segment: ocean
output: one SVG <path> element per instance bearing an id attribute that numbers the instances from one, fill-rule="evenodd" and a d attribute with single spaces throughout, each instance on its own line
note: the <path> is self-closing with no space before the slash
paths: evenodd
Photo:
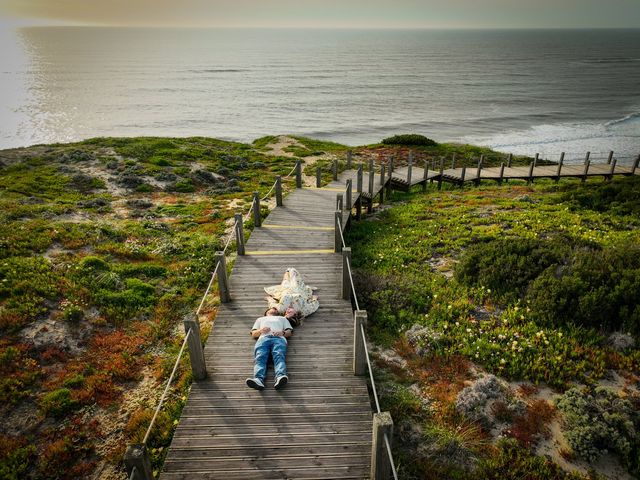
<path id="1" fill-rule="evenodd" d="M 247 29 L 156 29 L 81 27 L 36 27 L 13 29 L 0 28 L 0 148 L 73 141 L 96 136 L 209 136 L 246 142 L 268 134 L 298 134 L 355 145 L 370 144 L 397 133 L 419 133 L 440 141 L 470 142 L 513 153 L 539 154 L 554 159 L 564 150 L 568 159 L 581 160 L 588 149 L 596 160 L 613 150 L 619 162 L 627 162 L 640 153 L 640 29 L 622 30 L 295 30 Z"/>

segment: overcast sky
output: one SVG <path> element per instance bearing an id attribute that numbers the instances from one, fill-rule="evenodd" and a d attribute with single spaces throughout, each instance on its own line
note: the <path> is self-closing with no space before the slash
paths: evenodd
<path id="1" fill-rule="evenodd" d="M 571 27 L 609 27 L 640 28 L 640 0 L 0 0 L 0 17 L 6 22 L 45 24 L 77 24 L 165 26 L 262 27 L 389 27 L 394 28 L 429 27 L 443 28 L 454 27 L 466 28 Z"/>

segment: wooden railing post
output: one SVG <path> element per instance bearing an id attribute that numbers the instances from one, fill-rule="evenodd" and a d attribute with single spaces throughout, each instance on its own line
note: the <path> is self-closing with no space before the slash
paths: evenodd
<path id="1" fill-rule="evenodd" d="M 408 162 L 407 181 L 409 185 L 409 190 L 411 187 L 412 172 L 413 162 L 413 153 L 411 150 L 409 153 Z"/>
<path id="2" fill-rule="evenodd" d="M 499 182 L 498 180 L 499 185 L 502 185 L 504 177 L 504 170 L 505 166 L 504 162 L 502 162 L 500 167 L 500 171 Z"/>
<path id="3" fill-rule="evenodd" d="M 347 262 L 351 262 L 351 247 L 344 247 L 342 250 L 342 298 L 346 300 L 351 300 L 351 286 L 349 276 L 349 268 Z"/>
<path id="4" fill-rule="evenodd" d="M 282 206 L 283 204 L 282 189 L 282 180 L 281 176 L 276 176 L 276 184 L 275 188 L 276 200 L 276 206 Z"/>
<path id="5" fill-rule="evenodd" d="M 337 254 L 342 251 L 341 229 L 342 217 L 342 213 L 339 211 L 335 211 L 334 232 L 334 250 Z"/>
<path id="6" fill-rule="evenodd" d="M 581 182 L 584 183 L 586 182 L 590 165 L 590 160 L 587 160 L 585 164 L 585 166 Z"/>
<path id="7" fill-rule="evenodd" d="M 464 184 L 466 175 L 466 165 L 463 165 L 461 173 L 461 178 L 460 187 L 461 189 L 464 188 Z"/>
<path id="8" fill-rule="evenodd" d="M 337 159 L 333 161 L 332 166 L 332 177 L 334 181 L 337 181 L 338 179 L 338 163 Z"/>
<path id="9" fill-rule="evenodd" d="M 536 167 L 539 159 L 539 153 L 536 153 L 533 161 L 533 166 Z"/>
<path id="10" fill-rule="evenodd" d="M 245 243 L 243 227 L 243 218 L 242 214 L 234 214 L 236 229 L 236 241 L 237 251 L 238 255 L 245 255 Z"/>
<path id="11" fill-rule="evenodd" d="M 337 210 L 341 212 L 344 210 L 344 206 L 343 199 L 344 197 L 342 193 L 340 193 L 336 195 L 336 210 Z"/>
<path id="12" fill-rule="evenodd" d="M 187 340 L 192 373 L 194 380 L 202 380 L 206 378 L 207 374 L 204 352 L 201 338 L 199 321 L 194 313 L 190 313 L 185 317 L 183 321 L 185 333 L 191 331 Z"/>
<path id="13" fill-rule="evenodd" d="M 357 171 L 356 188 L 356 192 L 359 194 L 363 193 L 362 192 L 363 180 L 363 164 L 359 163 Z"/>
<path id="14" fill-rule="evenodd" d="M 217 273 L 219 290 L 220 300 L 222 303 L 226 303 L 231 300 L 228 282 L 226 266 L 226 261 L 224 252 L 218 251 L 215 255 L 216 261 L 218 268 Z"/>
<path id="15" fill-rule="evenodd" d="M 386 169 L 386 165 L 381 163 L 380 184 L 381 186 L 379 194 L 379 202 L 381 205 L 384 201 L 385 193 L 385 183 Z"/>
<path id="16" fill-rule="evenodd" d="M 584 164 L 587 164 L 590 160 L 590 153 L 592 152 L 588 151 L 587 150 L 585 157 Z"/>
<path id="17" fill-rule="evenodd" d="M 634 162 L 632 170 L 631 175 L 635 175 L 635 173 L 640 163 L 640 156 L 639 154 Z"/>
<path id="18" fill-rule="evenodd" d="M 607 164 L 611 164 L 613 157 L 614 152 L 612 151 L 610 151 L 608 155 L 608 157 Z"/>
<path id="19" fill-rule="evenodd" d="M 385 434 L 389 442 L 390 447 L 391 445 L 393 430 L 393 422 L 389 412 L 382 412 L 380 413 L 374 413 L 373 420 L 372 445 L 371 468 L 371 474 L 370 478 L 373 480 L 389 480 L 393 474 L 388 454 L 385 439 Z"/>
<path id="20" fill-rule="evenodd" d="M 425 159 L 424 164 L 424 171 L 423 175 L 422 192 L 426 192 L 427 188 L 428 177 L 429 171 L 429 164 L 428 160 Z"/>
<path id="21" fill-rule="evenodd" d="M 456 157 L 455 151 L 452 155 L 452 158 L 451 169 L 455 169 Z"/>
<path id="22" fill-rule="evenodd" d="M 483 164 L 484 157 L 482 154 L 478 162 L 475 182 L 475 185 L 479 185 L 481 180 L 481 175 Z"/>
<path id="23" fill-rule="evenodd" d="M 147 448 L 145 444 L 132 444 L 127 446 L 127 449 L 124 456 L 124 462 L 127 473 L 127 478 L 130 478 L 133 469 L 135 468 L 136 471 L 133 477 L 134 480 L 153 480 L 154 478 L 149 455 Z"/>
<path id="24" fill-rule="evenodd" d="M 389 173 L 392 174 L 394 170 L 395 158 L 392 154 L 390 157 L 389 163 L 390 165 Z"/>
<path id="25" fill-rule="evenodd" d="M 257 227 L 261 227 L 261 218 L 260 203 L 260 199 L 259 192 L 254 192 L 253 195 L 253 200 L 254 204 L 253 208 L 254 226 Z"/>
<path id="26" fill-rule="evenodd" d="M 444 157 L 441 157 L 440 161 L 440 165 L 438 181 L 438 190 L 441 190 L 443 181 L 444 163 Z"/>
<path id="27" fill-rule="evenodd" d="M 362 335 L 362 331 L 361 326 L 365 326 L 367 321 L 367 312 L 363 310 L 356 310 L 354 317 L 354 356 L 353 363 L 354 375 L 359 376 L 364 376 L 367 372 L 367 363 L 365 349 L 365 340 Z"/>
<path id="28" fill-rule="evenodd" d="M 347 178 L 346 183 L 346 210 L 350 212 L 353 207 L 352 200 L 352 180 Z"/>
<path id="29" fill-rule="evenodd" d="M 615 172 L 616 165 L 617 163 L 617 159 L 613 159 L 611 166 L 610 173 L 608 177 L 608 181 L 612 179 Z"/>
<path id="30" fill-rule="evenodd" d="M 565 152 L 561 152 L 561 155 L 558 164 L 556 178 L 556 183 L 560 180 L 561 176 L 561 172 L 563 165 L 564 160 Z"/>
<path id="31" fill-rule="evenodd" d="M 368 191 L 372 198 L 371 199 L 373 202 L 374 182 L 375 176 L 374 167 L 374 163 L 373 159 L 369 159 L 369 174 Z"/>
<path id="32" fill-rule="evenodd" d="M 507 167 L 511 169 L 513 156 L 510 152 L 508 156 Z"/>
<path id="33" fill-rule="evenodd" d="M 317 166 L 316 171 L 316 188 L 320 188 L 322 183 L 322 170 L 320 166 Z"/>
<path id="34" fill-rule="evenodd" d="M 296 168 L 295 172 L 296 178 L 296 188 L 302 188 L 302 165 L 300 160 L 299 159 L 296 163 Z"/>
<path id="35" fill-rule="evenodd" d="M 533 172 L 535 164 L 535 160 L 530 163 L 528 178 L 527 184 L 530 185 L 533 183 Z"/>
<path id="36" fill-rule="evenodd" d="M 349 170 L 352 168 L 352 152 L 349 150 L 346 155 L 346 169 Z"/>
<path id="37" fill-rule="evenodd" d="M 388 174 L 388 179 L 386 184 L 387 192 L 386 191 L 387 198 L 390 198 L 391 194 L 392 185 L 392 171 L 393 167 L 391 163 L 390 162 Z"/>

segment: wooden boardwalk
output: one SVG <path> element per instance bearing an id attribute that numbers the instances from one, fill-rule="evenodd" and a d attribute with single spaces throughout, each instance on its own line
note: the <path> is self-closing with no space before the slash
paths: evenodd
<path id="1" fill-rule="evenodd" d="M 231 302 L 221 305 L 205 348 L 208 379 L 194 383 L 176 431 L 161 475 L 162 479 L 286 479 L 361 479 L 369 477 L 371 457 L 372 411 L 365 378 L 353 375 L 353 314 L 350 302 L 341 298 L 342 255 L 333 253 L 336 194 L 341 185 L 336 182 L 323 189 L 297 189 L 285 199 L 283 207 L 274 208 L 261 228 L 255 228 L 246 246 L 246 255 L 237 258 L 230 278 Z M 316 286 L 321 308 L 298 327 L 290 341 L 287 358 L 290 381 L 285 390 L 273 390 L 273 371 L 270 366 L 266 389 L 260 392 L 246 387 L 244 380 L 252 375 L 254 341 L 248 333 L 255 319 L 263 314 L 266 304 L 263 287 L 280 283 L 287 267 L 297 268 L 308 285 Z"/>
<path id="2" fill-rule="evenodd" d="M 439 168 L 428 170 L 426 177 L 424 168 L 412 166 L 410 180 L 408 176 L 409 167 L 405 166 L 394 169 L 392 176 L 392 183 L 396 188 L 405 189 L 421 184 L 427 181 L 436 181 L 440 179 L 444 182 L 460 185 L 467 182 L 476 182 L 480 180 L 492 180 L 496 181 L 513 179 L 517 180 L 571 178 L 584 178 L 599 177 L 610 178 L 617 175 L 626 176 L 640 173 L 640 169 L 628 165 L 590 164 L 587 169 L 585 165 L 563 164 L 558 177 L 558 165 L 543 165 L 532 167 L 528 166 L 500 167 L 485 167 L 478 172 L 477 167 L 457 168 L 444 168 L 441 177 Z"/>
<path id="3" fill-rule="evenodd" d="M 351 302 L 342 299 L 342 255 L 334 253 L 336 196 L 345 193 L 345 180 L 352 180 L 352 206 L 360 199 L 370 204 L 391 181 L 390 187 L 406 189 L 432 180 L 457 184 L 481 180 L 557 178 L 557 166 L 485 168 L 479 172 L 474 168 L 462 169 L 424 170 L 413 165 L 410 180 L 407 167 L 399 167 L 383 179 L 378 172 L 370 185 L 367 171 L 362 174 L 362 195 L 357 192 L 357 174 L 355 170 L 346 171 L 325 187 L 297 189 L 284 200 L 284 205 L 273 209 L 261 227 L 255 228 L 246 246 L 246 255 L 237 257 L 230 280 L 231 302 L 221 305 L 205 348 L 208 378 L 194 383 L 164 464 L 161 479 L 369 479 L 372 447 L 372 408 L 365 378 L 353 374 L 354 334 Z M 320 301 L 320 309 L 297 328 L 289 344 L 287 359 L 290 381 L 284 390 L 274 391 L 272 367 L 267 378 L 267 388 L 261 392 L 247 388 L 243 380 L 252 375 L 254 341 L 248 333 L 255 319 L 263 314 L 266 304 L 263 287 L 280 283 L 284 270 L 295 267 L 308 284 L 314 286 Z M 586 175 L 584 165 L 563 165 L 561 177 L 611 176 L 611 165 L 591 165 Z M 613 175 L 638 175 L 637 162 L 634 167 L 617 166 Z M 351 214 L 345 210 L 341 217 L 344 230 Z"/>

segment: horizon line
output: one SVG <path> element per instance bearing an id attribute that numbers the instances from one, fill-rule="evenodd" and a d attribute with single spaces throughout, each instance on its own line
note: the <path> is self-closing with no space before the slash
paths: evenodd
<path id="1" fill-rule="evenodd" d="M 26 24 L 6 22 L 0 21 L 0 25 L 11 26 L 21 28 L 129 28 L 152 29 L 178 29 L 209 30 L 213 29 L 222 30 L 640 30 L 640 26 L 518 26 L 367 26 L 256 26 L 243 25 L 225 26 L 213 25 L 209 26 L 187 25 L 168 25 L 128 24 L 94 24 L 90 23 L 82 24 L 71 23 L 67 24 Z"/>

